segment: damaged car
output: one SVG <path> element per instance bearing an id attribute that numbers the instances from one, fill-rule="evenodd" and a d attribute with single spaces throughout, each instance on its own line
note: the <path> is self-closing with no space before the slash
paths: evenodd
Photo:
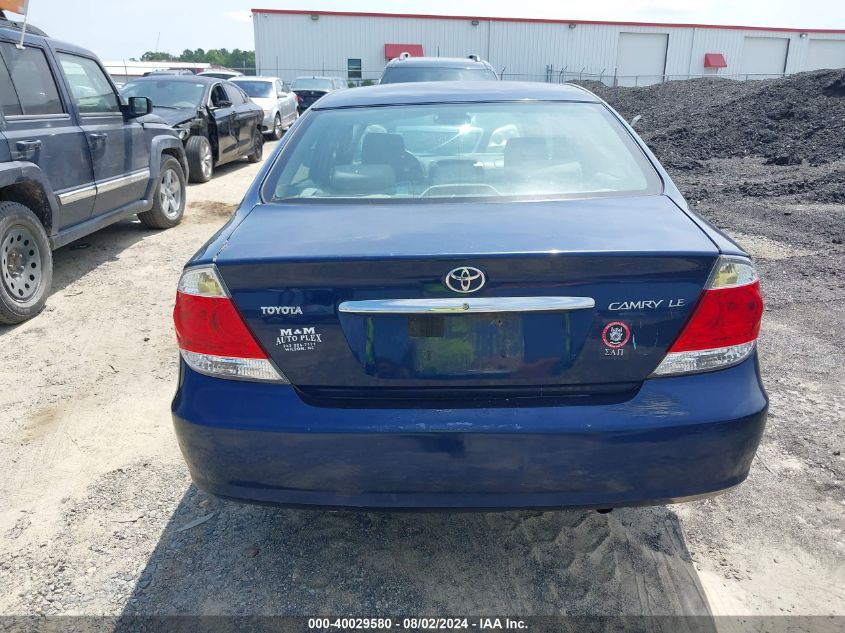
<path id="1" fill-rule="evenodd" d="M 245 92 L 230 82 L 214 78 L 195 76 L 152 76 L 128 82 L 122 89 L 123 97 L 146 97 L 151 100 L 154 114 L 173 127 L 184 144 L 189 166 L 189 181 L 194 182 L 206 182 L 211 179 L 214 167 L 245 157 L 251 162 L 258 162 L 262 159 L 264 142 L 261 127 L 264 113 L 261 107 L 252 102 Z"/>

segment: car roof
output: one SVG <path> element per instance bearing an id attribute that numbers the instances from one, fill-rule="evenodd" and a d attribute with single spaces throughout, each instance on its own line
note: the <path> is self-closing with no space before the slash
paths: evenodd
<path id="1" fill-rule="evenodd" d="M 52 38 L 43 33 L 40 29 L 34 29 L 30 24 L 25 35 L 24 44 L 30 44 L 42 46 L 49 42 L 52 47 L 59 50 L 77 54 L 88 57 L 98 58 L 93 52 L 77 45 Z M 17 42 L 20 38 L 20 23 L 6 19 L 0 19 L 0 32 L 7 37 L 12 38 Z"/>
<path id="2" fill-rule="evenodd" d="M 336 79 L 335 77 L 321 76 L 311 75 L 307 75 L 305 76 L 298 76 L 294 79 L 296 80 L 303 79 L 312 79 L 331 80 Z"/>
<path id="3" fill-rule="evenodd" d="M 233 82 L 244 81 L 251 81 L 255 80 L 262 81 L 276 81 L 281 79 L 279 77 L 269 76 L 240 76 L 234 77 L 228 80 Z"/>
<path id="4" fill-rule="evenodd" d="M 428 67 L 435 67 L 456 68 L 469 69 L 489 66 L 489 63 L 484 60 L 474 60 L 469 58 L 455 57 L 409 57 L 404 59 L 396 58 L 388 62 L 387 66 L 393 66 L 398 65 L 405 66 Z"/>
<path id="5" fill-rule="evenodd" d="M 459 82 L 455 81 L 395 83 L 330 92 L 311 108 L 319 110 L 333 108 L 390 105 L 485 102 L 532 101 L 575 101 L 601 103 L 600 99 L 586 89 L 570 84 L 553 84 L 538 82 L 490 81 Z"/>
<path id="6" fill-rule="evenodd" d="M 228 81 L 218 78 L 196 75 L 174 75 L 158 73 L 154 73 L 149 75 L 132 79 L 131 82 L 142 81 L 159 81 L 186 82 L 207 84 L 207 85 L 223 81 Z"/>

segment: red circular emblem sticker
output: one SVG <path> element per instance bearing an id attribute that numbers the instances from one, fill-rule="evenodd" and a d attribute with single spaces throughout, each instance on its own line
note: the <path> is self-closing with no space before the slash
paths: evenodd
<path id="1" fill-rule="evenodd" d="M 624 322 L 616 321 L 607 324 L 602 332 L 602 340 L 606 346 L 614 349 L 624 347 L 630 339 L 630 329 Z"/>

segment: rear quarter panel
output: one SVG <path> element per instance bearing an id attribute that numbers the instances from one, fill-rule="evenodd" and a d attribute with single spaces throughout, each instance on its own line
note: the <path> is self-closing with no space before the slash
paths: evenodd
<path id="1" fill-rule="evenodd" d="M 605 101 L 600 100 L 604 105 L 619 121 L 622 126 L 626 129 L 643 151 L 658 173 L 664 183 L 664 194 L 696 224 L 703 231 L 719 250 L 722 254 L 748 257 L 748 253 L 731 238 L 693 211 L 684 197 L 656 156 L 628 122 Z"/>

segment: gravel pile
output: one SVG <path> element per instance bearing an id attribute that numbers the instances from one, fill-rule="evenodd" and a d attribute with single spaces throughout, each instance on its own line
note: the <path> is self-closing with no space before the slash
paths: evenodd
<path id="1" fill-rule="evenodd" d="M 711 171 L 707 160 L 754 157 L 766 165 L 794 168 L 779 172 L 775 183 L 737 183 L 737 194 L 754 197 L 801 195 L 805 199 L 827 202 L 845 202 L 845 69 L 801 73 L 777 80 L 740 81 L 712 78 L 675 81 L 638 88 L 621 87 L 609 88 L 597 82 L 580 82 L 604 99 L 628 120 L 638 114 L 643 115 L 635 128 L 671 173 Z"/>
<path id="2" fill-rule="evenodd" d="M 641 88 L 609 88 L 596 82 L 583 82 L 585 86 L 606 100 L 627 119 L 641 113 L 643 118 L 636 128 L 662 161 L 683 165 L 690 161 L 748 156 L 759 156 L 776 165 L 793 165 L 805 161 L 814 166 L 842 159 L 845 151 L 845 70 L 824 70 L 797 74 L 778 80 L 740 81 L 712 78 L 669 82 Z"/>

